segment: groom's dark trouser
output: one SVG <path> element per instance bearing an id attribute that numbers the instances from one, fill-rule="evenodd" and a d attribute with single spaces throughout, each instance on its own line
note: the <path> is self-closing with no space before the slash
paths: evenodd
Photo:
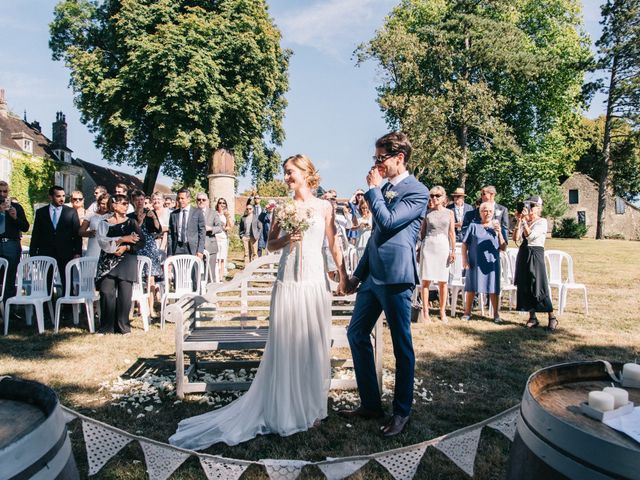
<path id="1" fill-rule="evenodd" d="M 381 396 L 376 375 L 373 349 L 370 335 L 382 311 L 384 311 L 391 334 L 396 365 L 396 371 L 393 407 L 393 413 L 404 417 L 410 414 L 413 398 L 413 389 L 415 358 L 411 338 L 411 298 L 414 284 L 376 285 L 369 277 L 359 289 L 352 317 L 348 329 L 347 334 L 353 358 L 357 384 L 363 409 L 377 410 L 381 409 Z"/>

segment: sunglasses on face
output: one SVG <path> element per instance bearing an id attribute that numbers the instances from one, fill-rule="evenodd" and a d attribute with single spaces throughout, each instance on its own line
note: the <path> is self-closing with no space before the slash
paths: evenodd
<path id="1" fill-rule="evenodd" d="M 384 163 L 387 159 L 391 158 L 397 155 L 398 154 L 393 153 L 389 153 L 391 154 L 377 155 L 372 156 L 373 161 L 374 159 L 375 164 L 380 164 Z"/>
<path id="2" fill-rule="evenodd" d="M 72 201 L 76 202 L 77 201 L 82 201 L 85 199 L 81 198 L 72 198 Z"/>
<path id="3" fill-rule="evenodd" d="M 430 198 L 439 198 L 443 195 L 441 194 L 430 194 Z"/>
<path id="4" fill-rule="evenodd" d="M 197 201 L 199 202 L 203 202 L 207 200 L 206 198 L 198 198 Z"/>

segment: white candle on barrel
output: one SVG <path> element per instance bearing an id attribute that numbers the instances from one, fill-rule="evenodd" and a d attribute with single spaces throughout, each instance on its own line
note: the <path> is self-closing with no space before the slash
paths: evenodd
<path id="1" fill-rule="evenodd" d="M 607 387 L 603 389 L 603 392 L 610 394 L 614 397 L 614 409 L 628 404 L 629 400 L 629 396 L 627 391 L 621 388 L 613 387 Z"/>
<path id="2" fill-rule="evenodd" d="M 588 399 L 588 405 L 592 408 L 601 411 L 609 411 L 614 409 L 615 402 L 614 397 L 610 393 L 606 393 L 602 391 L 593 391 L 589 392 Z"/>
<path id="3" fill-rule="evenodd" d="M 623 380 L 630 380 L 640 382 L 640 364 L 628 363 L 623 365 Z"/>

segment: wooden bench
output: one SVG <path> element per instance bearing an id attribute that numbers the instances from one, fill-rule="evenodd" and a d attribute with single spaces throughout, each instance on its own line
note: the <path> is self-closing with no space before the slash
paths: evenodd
<path id="1" fill-rule="evenodd" d="M 259 362 L 254 360 L 199 361 L 198 352 L 233 351 L 264 349 L 268 335 L 268 318 L 271 293 L 276 277 L 280 255 L 271 254 L 256 259 L 230 281 L 223 284 L 209 284 L 205 295 L 186 295 L 166 309 L 166 320 L 175 322 L 176 366 L 176 393 L 179 398 L 183 398 L 185 393 L 228 390 L 247 390 L 251 382 L 244 381 L 212 383 L 193 381 L 199 367 L 206 366 L 214 370 L 249 368 L 255 368 Z M 355 301 L 355 294 L 347 296 L 338 296 L 334 294 L 332 300 L 332 320 L 331 335 L 333 348 L 347 348 L 346 327 L 351 317 Z M 378 320 L 372 335 L 378 381 L 382 386 L 382 363 L 383 343 L 382 320 Z M 334 379 L 331 384 L 331 389 L 351 389 L 356 387 L 354 379 Z M 353 367 L 352 359 L 332 359 L 332 366 Z M 338 284 L 330 282 L 331 288 L 334 293 Z M 185 356 L 189 357 L 189 365 L 185 370 Z"/>

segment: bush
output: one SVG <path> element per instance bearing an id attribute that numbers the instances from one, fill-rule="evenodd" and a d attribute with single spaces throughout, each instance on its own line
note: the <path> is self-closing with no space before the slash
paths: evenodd
<path id="1" fill-rule="evenodd" d="M 576 222 L 573 218 L 562 218 L 559 227 L 557 223 L 555 224 L 552 232 L 552 236 L 556 238 L 568 238 L 579 239 L 585 236 L 588 230 L 587 225 Z"/>

